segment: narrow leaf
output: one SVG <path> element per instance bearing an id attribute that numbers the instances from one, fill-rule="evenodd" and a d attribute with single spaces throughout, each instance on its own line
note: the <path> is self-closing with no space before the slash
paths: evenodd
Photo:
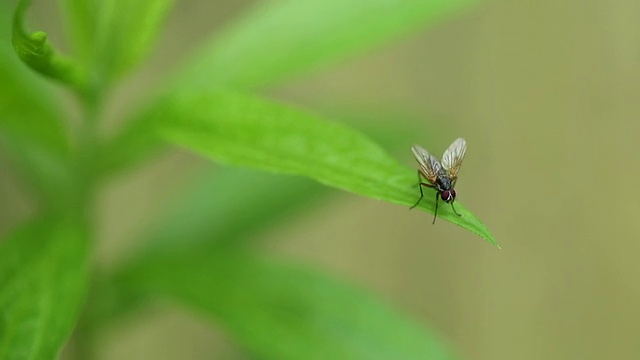
<path id="1" fill-rule="evenodd" d="M 289 220 L 322 198 L 327 188 L 304 178 L 269 174 L 264 172 L 233 168 L 220 168 L 215 170 L 209 169 L 185 186 L 185 191 L 168 204 L 167 208 L 143 238 L 144 248 L 132 257 L 128 263 L 135 263 L 150 254 L 176 256 L 194 251 L 213 256 L 223 249 L 244 248 L 256 238 L 256 234 L 284 220 Z M 92 289 L 83 328 L 77 336 L 92 338 L 106 325 L 138 308 L 148 300 L 149 294 L 124 286 L 114 276 L 104 276 L 92 281 Z"/>
<path id="2" fill-rule="evenodd" d="M 407 206 L 413 205 L 419 193 L 416 177 L 416 170 L 399 163 L 377 145 L 359 133 L 343 125 L 327 121 L 306 112 L 271 102 L 243 95 L 224 93 L 206 95 L 182 95 L 167 99 L 147 116 L 156 121 L 163 121 L 162 135 L 180 146 L 193 150 L 219 162 L 283 173 L 308 176 L 324 184 L 358 194 Z M 457 208 L 463 216 L 458 216 L 445 206 L 437 213 L 440 217 L 467 229 L 496 245 L 495 241 L 484 224 L 463 206 L 457 203 Z M 421 201 L 419 208 L 434 213 L 434 202 Z M 433 197 L 435 193 L 427 191 L 426 198 Z"/>
<path id="3" fill-rule="evenodd" d="M 58 0 L 60 11 L 64 20 L 63 24 L 66 36 L 74 51 L 74 55 L 78 60 L 84 64 L 88 64 L 91 62 L 96 43 L 96 26 L 100 14 L 95 6 L 99 3 L 92 0 Z"/>
<path id="4" fill-rule="evenodd" d="M 151 249 L 168 248 L 172 251 L 182 247 L 200 246 L 203 252 L 207 247 L 214 251 L 221 245 L 240 246 L 250 241 L 251 235 L 285 218 L 289 218 L 320 199 L 326 192 L 326 188 L 305 178 L 270 174 L 263 172 L 232 168 L 222 168 L 215 171 L 210 170 L 198 177 L 188 186 L 188 190 L 169 206 L 167 213 L 160 217 L 156 226 L 152 226 L 147 242 Z"/>
<path id="5" fill-rule="evenodd" d="M 62 82 L 76 88 L 82 88 L 85 84 L 86 79 L 80 68 L 69 59 L 58 54 L 53 48 L 47 39 L 47 33 L 40 31 L 31 33 L 27 33 L 24 26 L 24 20 L 25 14 L 31 2 L 30 0 L 21 0 L 15 10 L 13 22 L 13 34 L 12 41 L 15 51 L 23 62 L 34 70 L 43 75 Z"/>
<path id="6" fill-rule="evenodd" d="M 303 72 L 341 59 L 424 26 L 429 25 L 473 4 L 477 0 L 417 0 L 399 1 L 377 0 L 308 0 L 304 1 L 288 0 L 289 1 L 264 2 L 204 48 L 185 69 L 179 79 L 185 87 L 208 89 L 222 87 L 230 87 L 237 89 L 268 85 L 294 74 Z"/>
<path id="7" fill-rule="evenodd" d="M 0 332 L 0 359 L 53 359 L 61 349 L 74 326 L 85 291 L 87 267 L 86 234 L 73 221 L 48 218 L 32 222 L 0 241 Z"/>
<path id="8" fill-rule="evenodd" d="M 98 172 L 104 177 L 111 175 L 165 150 L 164 143 L 155 135 L 154 130 L 157 124 L 156 119 L 137 114 L 116 137 L 102 144 L 99 149 L 100 153 L 98 165 Z"/>
<path id="9" fill-rule="evenodd" d="M 27 69 L 21 69 L 14 65 L 19 65 L 5 57 L 6 53 L 0 50 L 0 61 L 5 65 L 0 68 L 0 132 L 7 136 L 25 139 L 36 143 L 52 152 L 61 153 L 66 151 L 68 146 L 61 116 L 48 100 L 53 94 L 47 91 L 33 81 L 32 75 L 23 73 Z"/>
<path id="10" fill-rule="evenodd" d="M 186 254 L 149 257 L 122 275 L 120 280 L 136 290 L 171 298 L 178 302 L 197 309 L 223 325 L 252 353 L 266 359 L 451 359 L 451 354 L 436 337 L 365 293 L 316 271 L 293 265 L 288 265 L 240 252 L 223 252 L 213 256 L 197 252 Z"/>
<path id="11" fill-rule="evenodd" d="M 120 77 L 137 65 L 148 53 L 160 36 L 159 32 L 167 15 L 173 4 L 174 0 L 140 0 L 136 1 L 120 0 L 92 2 L 93 14 L 98 14 L 94 29 L 90 29 L 90 33 L 95 33 L 94 38 L 83 37 L 77 41 L 91 41 L 95 50 L 93 61 L 101 77 L 108 80 Z M 83 16 L 84 12 L 77 12 L 70 15 Z M 82 23 L 83 19 L 75 19 L 75 23 Z M 81 47 L 88 47 L 84 43 Z M 72 1 L 78 4 L 78 0 Z"/>
<path id="12" fill-rule="evenodd" d="M 357 0 L 310 0 L 304 1 L 286 0 L 274 2 L 264 2 L 236 22 L 232 26 L 203 47 L 186 65 L 169 87 L 174 90 L 184 89 L 189 91 L 199 88 L 205 90 L 229 87 L 240 89 L 270 85 L 297 74 L 342 60 L 348 57 L 426 26 L 431 25 L 473 5 L 478 0 L 415 0 L 390 2 L 386 0 L 361 1 Z M 139 123 L 134 119 L 104 149 L 108 162 L 104 165 L 103 172 L 109 174 L 158 152 L 162 145 L 149 136 L 150 123 Z M 87 1 L 83 0 L 64 0 L 70 2 Z"/>
<path id="13" fill-rule="evenodd" d="M 73 185 L 71 174 L 71 163 L 68 157 L 52 152 L 28 139 L 9 133 L 1 133 L 0 138 L 0 150 L 6 151 L 11 159 L 11 163 L 18 171 L 24 182 L 28 184 L 41 205 L 48 209 L 60 209 L 69 205 L 69 194 L 73 194 L 78 191 Z"/>

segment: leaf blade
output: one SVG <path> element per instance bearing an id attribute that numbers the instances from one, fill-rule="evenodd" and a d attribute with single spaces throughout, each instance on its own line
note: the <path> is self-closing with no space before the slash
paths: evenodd
<path id="1" fill-rule="evenodd" d="M 215 171 L 209 170 L 202 174 L 186 187 L 187 191 L 169 206 L 167 213 L 162 215 L 155 226 L 151 227 L 147 239 L 148 248 L 157 250 L 165 247 L 176 251 L 180 248 L 198 246 L 204 251 L 208 248 L 212 253 L 221 246 L 237 247 L 244 246 L 252 240 L 250 234 L 254 234 L 281 220 L 295 215 L 305 208 L 321 199 L 328 189 L 304 178 L 269 174 L 264 172 L 233 168 L 222 168 Z M 258 202 L 261 206 L 249 206 Z"/>
<path id="2" fill-rule="evenodd" d="M 310 0 L 306 1 L 282 1 L 265 3 L 251 11 L 210 43 L 199 53 L 178 77 L 180 86 L 189 88 L 212 89 L 223 87 L 238 89 L 246 89 L 268 85 L 293 75 L 337 61 L 409 32 L 423 26 L 430 25 L 477 2 L 476 0 L 446 0 L 430 1 L 414 0 L 398 2 L 383 0 L 360 1 L 356 0 Z"/>
<path id="3" fill-rule="evenodd" d="M 58 0 L 58 7 L 64 19 L 63 24 L 66 38 L 71 46 L 75 55 L 81 63 L 88 64 L 90 63 L 95 44 L 96 34 L 96 25 L 98 22 L 99 13 L 95 7 L 95 2 L 88 0 Z"/>
<path id="4" fill-rule="evenodd" d="M 415 170 L 400 164 L 381 148 L 359 133 L 341 124 L 329 122 L 303 111 L 253 97 L 229 93 L 181 95 L 167 99 L 147 117 L 162 122 L 161 135 L 170 141 L 214 160 L 233 165 L 250 167 L 273 172 L 307 176 L 323 184 L 376 199 L 409 206 L 414 204 L 418 193 Z M 464 216 L 458 216 L 448 209 L 438 212 L 440 217 L 473 232 L 496 246 L 496 242 L 484 224 L 463 206 L 457 202 L 457 210 Z M 434 214 L 434 204 L 424 200 L 418 207 Z"/>
<path id="5" fill-rule="evenodd" d="M 32 222 L 6 237 L 0 247 L 0 305 L 3 310 L 0 315 L 0 358 L 15 358 L 50 359 L 55 357 L 70 334 L 76 320 L 85 292 L 87 269 L 86 234 L 71 221 L 49 218 L 43 218 Z"/>
<path id="6" fill-rule="evenodd" d="M 95 31 L 96 52 L 93 60 L 105 80 L 112 80 L 122 76 L 135 67 L 149 52 L 157 39 L 161 27 L 169 11 L 173 7 L 174 0 L 149 0 L 135 1 L 118 0 L 103 2 L 94 2 L 98 16 Z"/>
<path id="7" fill-rule="evenodd" d="M 135 289 L 169 298 L 191 307 L 220 322 L 240 340 L 252 353 L 264 358 L 291 359 L 309 358 L 314 359 L 449 359 L 453 356 L 437 337 L 378 301 L 368 294 L 342 282 L 313 270 L 236 251 L 222 252 L 214 256 L 195 251 L 179 255 L 157 256 L 146 258 L 120 276 L 120 281 Z"/>
<path id="8" fill-rule="evenodd" d="M 315 183 L 308 179 L 269 174 L 262 172 L 231 168 L 208 169 L 186 185 L 184 191 L 167 204 L 166 209 L 142 236 L 142 248 L 119 268 L 118 275 L 147 258 L 161 256 L 180 257 L 191 252 L 214 255 L 224 249 L 244 248 L 254 242 L 259 232 L 298 215 L 311 205 L 323 199 L 328 189 Z M 82 329 L 77 332 L 85 341 L 99 334 L 105 326 L 137 309 L 149 300 L 149 294 L 123 285 L 118 278 L 110 273 L 93 280 L 92 288 Z M 260 206 L 246 206 L 259 200 Z"/>
<path id="9" fill-rule="evenodd" d="M 356 0 L 323 0 L 289 1 L 263 3 L 236 22 L 219 36 L 206 44 L 183 67 L 168 84 L 166 88 L 191 91 L 195 89 L 206 91 L 223 88 L 231 88 L 238 90 L 270 85 L 297 74 L 339 61 L 384 42 L 406 34 L 423 26 L 431 25 L 475 4 L 479 0 L 439 0 L 433 1 L 415 0 L 396 2 L 385 0 L 362 1 Z M 104 149 L 110 159 L 103 167 L 103 172 L 109 174 L 158 152 L 163 146 L 148 136 L 149 124 L 137 123 L 134 118 Z"/>

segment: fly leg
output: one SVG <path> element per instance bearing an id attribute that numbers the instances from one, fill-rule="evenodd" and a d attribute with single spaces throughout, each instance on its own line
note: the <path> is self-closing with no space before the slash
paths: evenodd
<path id="1" fill-rule="evenodd" d="M 418 180 L 420 192 L 421 195 L 417 202 L 412 206 L 409 208 L 411 209 L 415 208 L 421 201 L 424 195 L 423 192 L 423 186 L 425 186 L 429 188 L 434 188 L 434 186 L 430 184 L 422 182 L 420 171 L 418 169 L 417 175 L 418 173 Z"/>
<path id="2" fill-rule="evenodd" d="M 451 203 L 451 207 L 452 205 L 453 212 L 459 216 L 463 216 L 461 214 L 456 211 L 454 205 L 452 201 Z M 457 178 L 453 180 L 452 187 L 453 188 L 455 187 L 457 180 Z"/>
<path id="3" fill-rule="evenodd" d="M 434 218 L 432 224 L 436 224 L 435 223 L 437 216 L 438 206 L 440 194 L 438 193 L 436 193 L 436 198 L 435 207 Z"/>
<path id="4" fill-rule="evenodd" d="M 451 205 L 454 213 L 459 216 L 462 216 L 462 214 L 458 213 L 455 209 L 453 202 L 451 202 Z"/>

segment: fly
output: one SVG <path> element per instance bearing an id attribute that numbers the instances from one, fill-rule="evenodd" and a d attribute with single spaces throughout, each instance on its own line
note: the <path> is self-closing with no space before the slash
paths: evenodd
<path id="1" fill-rule="evenodd" d="M 424 196 L 423 191 L 423 187 L 432 188 L 436 190 L 436 203 L 433 224 L 435 224 L 438 208 L 438 203 L 441 198 L 445 203 L 450 203 L 455 214 L 462 216 L 455 209 L 453 203 L 456 197 L 456 192 L 454 188 L 456 184 L 458 172 L 460 168 L 466 152 L 466 141 L 462 138 L 457 138 L 444 153 L 441 162 L 427 151 L 423 148 L 417 145 L 412 145 L 412 151 L 419 165 L 418 174 L 420 193 L 420 199 L 409 209 L 412 209 L 418 205 Z M 423 178 L 428 181 L 423 183 Z"/>

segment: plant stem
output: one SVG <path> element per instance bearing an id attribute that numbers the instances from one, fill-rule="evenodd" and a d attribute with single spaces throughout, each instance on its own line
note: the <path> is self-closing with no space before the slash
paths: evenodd
<path id="1" fill-rule="evenodd" d="M 91 90 L 84 93 L 79 98 L 82 103 L 84 112 L 82 125 L 79 132 L 78 140 L 72 152 L 74 180 L 70 187 L 70 200 L 74 202 L 71 207 L 78 222 L 86 227 L 87 241 L 89 246 L 87 246 L 89 253 L 93 249 L 92 245 L 95 240 L 94 212 L 98 178 L 96 174 L 96 168 L 99 145 L 99 125 L 103 113 L 104 93 L 101 86 L 93 86 Z M 96 358 L 95 337 L 92 324 L 85 323 L 86 318 L 81 316 L 70 345 L 72 346 L 71 357 L 78 359 L 91 359 Z M 90 284 L 88 284 L 87 295 L 91 291 Z"/>

